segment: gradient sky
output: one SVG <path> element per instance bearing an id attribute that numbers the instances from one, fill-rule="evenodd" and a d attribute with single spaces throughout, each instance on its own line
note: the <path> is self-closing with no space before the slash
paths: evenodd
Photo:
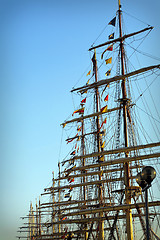
<path id="1" fill-rule="evenodd" d="M 60 124 L 66 119 L 73 109 L 72 99 L 70 91 L 89 64 L 89 56 L 88 49 L 102 30 L 115 15 L 117 8 L 117 1 L 96 0 L 62 0 L 56 1 L 52 0 L 24 0 L 22 1 L 0 0 L 0 63 L 1 68 L 0 75 L 1 131 L 1 161 L 0 190 L 1 194 L 0 203 L 0 222 L 3 232 L 0 236 L 0 240 L 14 240 L 16 235 L 17 227 L 22 225 L 19 216 L 24 216 L 28 213 L 30 201 L 35 201 L 51 181 L 53 170 L 57 171 L 57 163 L 59 159 L 59 152 L 61 137 L 61 129 Z M 144 44 L 143 50 L 155 56 L 160 57 L 160 51 L 159 43 L 160 35 L 160 1 L 158 0 L 127 0 L 122 0 L 122 7 L 124 11 L 149 24 L 155 27 Z M 127 31 L 131 27 L 135 31 L 140 29 L 138 21 L 132 19 L 133 25 L 127 26 Z M 158 62 L 153 60 L 152 64 L 158 64 Z M 1 236 L 5 232 L 5 236 Z M 8 236 L 11 232 L 12 236 Z"/>

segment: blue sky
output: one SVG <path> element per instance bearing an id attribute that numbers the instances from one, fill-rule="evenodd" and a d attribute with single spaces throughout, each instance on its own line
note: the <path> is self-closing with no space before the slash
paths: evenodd
<path id="1" fill-rule="evenodd" d="M 0 208 L 1 214 L 1 226 L 11 232 L 13 236 L 7 239 L 7 235 L 3 239 L 8 240 L 12 240 L 16 234 L 17 226 L 22 225 L 18 218 L 28 213 L 30 201 L 34 201 L 42 193 L 44 188 L 51 182 L 52 171 L 57 169 L 57 164 L 59 157 L 59 152 L 61 137 L 61 129 L 60 125 L 73 110 L 72 99 L 70 91 L 89 64 L 90 57 L 88 50 L 101 31 L 114 16 L 117 9 L 117 1 L 107 1 L 103 0 L 99 1 L 91 0 L 84 1 L 62 0 L 56 1 L 52 0 L 4 1 L 0 0 L 0 51 L 1 55 L 0 60 L 1 69 L 0 73 L 1 133 L 1 174 L 0 178 L 1 200 Z M 160 56 L 159 43 L 160 34 L 159 25 L 160 19 L 159 15 L 160 7 L 160 1 L 139 0 L 130 1 L 122 0 L 122 6 L 124 11 L 149 24 L 154 26 L 155 28 L 144 43 L 142 50 L 158 57 Z M 126 27 L 128 31 L 130 26 L 135 31 L 140 29 L 139 21 L 133 20 L 134 24 Z M 152 60 L 152 64 L 158 64 L 157 61 Z M 148 65 L 150 59 L 146 59 Z"/>

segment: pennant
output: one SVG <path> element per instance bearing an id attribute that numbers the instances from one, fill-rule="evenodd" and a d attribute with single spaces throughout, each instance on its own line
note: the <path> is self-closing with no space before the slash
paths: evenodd
<path id="1" fill-rule="evenodd" d="M 77 152 L 78 154 L 79 151 L 79 147 L 78 145 Z"/>
<path id="2" fill-rule="evenodd" d="M 70 187 L 69 191 L 70 193 L 73 189 L 73 187 Z"/>
<path id="3" fill-rule="evenodd" d="M 81 131 L 82 127 L 83 126 L 81 126 L 77 128 L 77 131 Z"/>
<path id="4" fill-rule="evenodd" d="M 72 139 L 67 140 L 67 144 L 73 141 L 78 135 L 78 133 L 74 136 L 76 137 L 70 138 Z"/>
<path id="5" fill-rule="evenodd" d="M 102 177 L 103 175 L 103 169 L 100 174 Z"/>
<path id="6" fill-rule="evenodd" d="M 103 90 L 101 96 L 102 99 L 103 94 L 108 86 L 110 84 L 107 84 Z"/>
<path id="7" fill-rule="evenodd" d="M 71 152 L 73 153 L 70 153 L 70 155 L 75 155 L 75 151 Z"/>
<path id="8" fill-rule="evenodd" d="M 101 147 L 102 148 L 104 148 L 105 144 L 105 141 L 104 141 Z"/>
<path id="9" fill-rule="evenodd" d="M 114 33 L 113 33 L 109 35 L 108 38 L 109 39 L 114 39 Z"/>
<path id="10" fill-rule="evenodd" d="M 62 220 L 66 220 L 67 218 L 68 217 L 63 217 Z"/>
<path id="11" fill-rule="evenodd" d="M 86 103 L 86 98 L 85 98 L 80 102 L 82 103 Z"/>
<path id="12" fill-rule="evenodd" d="M 67 143 L 67 144 L 73 141 L 75 139 L 70 139 L 72 140 L 68 140 Z"/>
<path id="13" fill-rule="evenodd" d="M 113 44 L 109 46 L 106 50 L 107 51 L 113 51 Z"/>
<path id="14" fill-rule="evenodd" d="M 105 136 L 106 134 L 106 130 L 105 128 L 102 132 L 102 135 Z"/>
<path id="15" fill-rule="evenodd" d="M 72 196 L 67 200 L 70 201 L 71 201 Z"/>
<path id="16" fill-rule="evenodd" d="M 64 195 L 65 198 L 70 197 L 70 193 L 68 193 Z"/>
<path id="17" fill-rule="evenodd" d="M 107 95 L 104 99 L 104 101 L 108 101 L 108 93 Z"/>
<path id="18" fill-rule="evenodd" d="M 77 139 L 77 141 L 80 141 L 81 137 L 79 136 Z"/>
<path id="19" fill-rule="evenodd" d="M 91 73 L 91 69 L 87 74 L 86 76 L 90 75 Z"/>
<path id="20" fill-rule="evenodd" d="M 73 164 L 74 166 L 74 156 L 69 162 L 70 166 L 71 165 Z"/>
<path id="21" fill-rule="evenodd" d="M 70 183 L 74 182 L 74 178 L 70 180 L 69 183 Z"/>
<path id="22" fill-rule="evenodd" d="M 101 125 L 100 130 L 102 128 L 103 124 L 106 124 L 107 118 L 105 118 Z"/>
<path id="23" fill-rule="evenodd" d="M 104 106 L 103 109 L 102 107 L 100 111 L 103 113 L 103 112 L 107 112 L 107 109 L 108 105 Z"/>
<path id="24" fill-rule="evenodd" d="M 104 156 L 102 156 L 99 160 L 98 162 L 104 162 Z"/>
<path id="25" fill-rule="evenodd" d="M 87 86 L 89 83 L 90 79 L 89 79 L 86 84 Z"/>
<path id="26" fill-rule="evenodd" d="M 107 119 L 106 117 L 102 123 L 104 123 L 102 124 L 106 123 Z"/>
<path id="27" fill-rule="evenodd" d="M 111 69 L 110 69 L 104 74 L 107 76 L 109 76 L 111 73 Z"/>
<path id="28" fill-rule="evenodd" d="M 115 17 L 107 24 L 110 25 L 115 26 L 116 22 L 116 17 Z"/>
<path id="29" fill-rule="evenodd" d="M 73 141 L 78 135 L 78 133 L 75 135 L 76 136 L 71 139 L 67 141 L 67 144 Z"/>
<path id="30" fill-rule="evenodd" d="M 84 108 L 80 108 L 82 109 L 79 109 L 73 112 L 72 117 L 74 114 L 75 113 L 80 113 L 78 114 L 83 113 L 84 113 Z"/>
<path id="31" fill-rule="evenodd" d="M 95 60 L 95 54 L 94 52 L 92 59 L 91 59 L 93 63 Z"/>
<path id="32" fill-rule="evenodd" d="M 87 93 L 87 90 L 81 90 L 80 93 L 82 94 Z"/>
<path id="33" fill-rule="evenodd" d="M 111 64 L 112 62 L 112 57 L 110 58 L 105 60 L 106 64 Z"/>
<path id="34" fill-rule="evenodd" d="M 75 149 L 77 148 L 77 144 L 76 142 Z"/>
<path id="35" fill-rule="evenodd" d="M 101 59 L 103 59 L 103 56 L 106 51 L 113 51 L 113 44 L 111 45 L 106 49 L 104 51 L 101 56 Z"/>

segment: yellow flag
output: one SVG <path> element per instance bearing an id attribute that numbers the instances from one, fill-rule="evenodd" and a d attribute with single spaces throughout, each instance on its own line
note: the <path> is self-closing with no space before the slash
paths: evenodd
<path id="1" fill-rule="evenodd" d="M 87 86 L 89 83 L 90 79 L 89 79 L 86 84 Z"/>
<path id="2" fill-rule="evenodd" d="M 102 156 L 99 160 L 99 162 L 104 162 L 104 156 Z"/>
<path id="3" fill-rule="evenodd" d="M 112 63 L 112 57 L 110 58 L 105 60 L 106 62 L 106 64 L 108 64 Z"/>
<path id="4" fill-rule="evenodd" d="M 87 90 L 81 90 L 80 93 L 82 94 L 87 93 Z"/>
<path id="5" fill-rule="evenodd" d="M 104 141 L 101 147 L 102 148 L 104 148 L 105 144 L 105 141 Z"/>
<path id="6" fill-rule="evenodd" d="M 91 71 L 91 69 L 87 74 L 87 76 L 90 75 Z"/>
<path id="7" fill-rule="evenodd" d="M 101 112 L 107 112 L 107 108 L 108 106 L 107 105 L 105 106 L 102 108 L 101 107 Z"/>

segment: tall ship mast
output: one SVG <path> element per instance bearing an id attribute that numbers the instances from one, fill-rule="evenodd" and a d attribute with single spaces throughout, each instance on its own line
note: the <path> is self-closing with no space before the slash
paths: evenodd
<path id="1" fill-rule="evenodd" d="M 31 203 L 29 214 L 23 218 L 25 222 L 18 232 L 19 234 L 18 238 L 49 240 L 54 239 L 82 239 L 87 240 L 91 239 L 106 240 L 160 239 L 160 201 L 156 199 L 160 189 L 159 180 L 154 180 L 157 185 L 153 188 L 148 180 L 141 178 L 141 183 L 138 176 L 142 177 L 145 169 L 151 180 L 151 175 L 157 175 L 156 179 L 159 177 L 158 166 L 160 154 L 160 136 L 157 121 L 153 116 L 155 123 L 151 122 L 148 128 L 153 127 L 157 138 L 157 142 L 152 142 L 149 135 L 140 122 L 136 107 L 137 101 L 142 98 L 144 93 L 149 87 L 151 83 L 148 83 L 148 87 L 143 90 L 139 87 L 139 91 L 134 100 L 131 95 L 132 90 L 141 81 L 149 76 L 153 76 L 153 81 L 159 77 L 160 64 L 130 70 L 129 65 L 130 60 L 127 56 L 125 47 L 128 44 L 127 39 L 134 39 L 138 36 L 147 35 L 154 27 L 149 26 L 136 32 L 127 34 L 123 33 L 121 2 L 118 0 L 118 10 L 115 17 L 108 24 L 109 34 L 108 41 L 100 44 L 91 46 L 89 50 L 91 58 L 91 68 L 85 74 L 86 82 L 83 86 L 74 88 L 70 91 L 74 94 L 78 95 L 80 99 L 79 104 L 73 111 L 70 118 L 65 121 L 61 124 L 66 136 L 66 145 L 69 150 L 68 155 L 58 163 L 58 175 L 54 177 L 54 171 L 53 174 L 52 185 L 44 190 L 39 201 L 36 205 L 35 211 Z M 153 171 L 153 173 L 149 172 L 148 165 Z M 147 115 L 152 115 L 148 110 Z M 132 48 L 136 53 L 136 48 Z"/>

